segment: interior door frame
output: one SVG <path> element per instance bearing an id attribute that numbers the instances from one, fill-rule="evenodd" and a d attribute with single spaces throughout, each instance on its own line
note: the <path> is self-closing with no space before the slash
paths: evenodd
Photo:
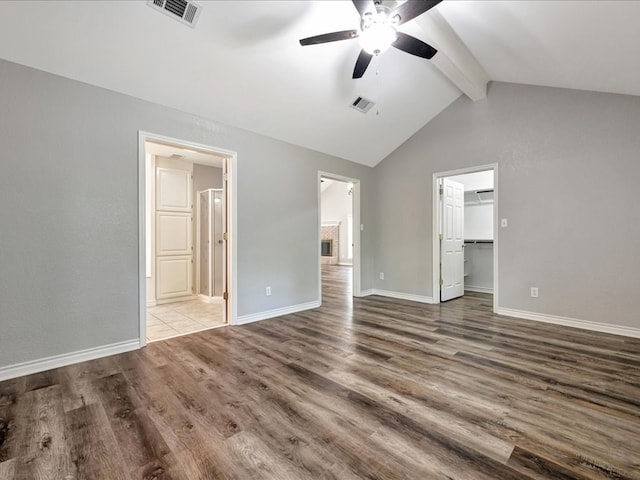
<path id="1" fill-rule="evenodd" d="M 145 141 L 169 144 L 180 148 L 195 149 L 226 158 L 223 170 L 227 179 L 223 179 L 226 196 L 227 238 L 227 288 L 228 296 L 226 312 L 226 318 L 227 324 L 233 325 L 237 324 L 237 238 L 235 234 L 237 230 L 237 152 L 221 148 L 143 131 L 138 131 L 138 248 L 138 272 L 139 276 L 138 289 L 138 304 L 139 346 L 143 348 L 146 344 L 146 233 L 146 152 Z"/>
<path id="2" fill-rule="evenodd" d="M 439 192 L 439 181 L 441 178 L 471 173 L 475 173 L 489 170 L 493 171 L 494 181 L 493 235 L 494 233 L 493 254 L 493 312 L 497 312 L 499 295 L 498 284 L 499 286 L 498 277 L 499 273 L 498 268 L 499 229 L 498 210 L 499 186 L 498 163 L 470 167 L 447 171 L 433 173 L 432 178 L 432 281 L 432 300 L 434 304 L 440 304 L 440 243 L 439 236 L 441 209 L 441 204 Z"/>
<path id="3" fill-rule="evenodd" d="M 360 179 L 322 171 L 318 171 L 317 179 L 318 211 L 317 245 L 318 277 L 318 301 L 322 303 L 322 268 L 320 251 L 321 239 L 321 227 L 322 223 L 321 212 L 321 179 L 325 178 L 342 182 L 351 183 L 353 186 L 352 201 L 352 224 L 353 248 L 352 271 L 352 296 L 357 297 L 362 297 L 361 284 L 361 227 L 360 204 Z"/>

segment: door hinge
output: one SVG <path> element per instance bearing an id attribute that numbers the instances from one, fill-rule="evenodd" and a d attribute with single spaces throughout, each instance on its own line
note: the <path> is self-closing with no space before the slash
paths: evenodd
<path id="1" fill-rule="evenodd" d="M 442 185 L 439 189 L 439 195 L 442 196 L 444 192 Z"/>
<path id="2" fill-rule="evenodd" d="M 227 239 L 227 232 L 224 232 L 223 235 L 223 240 L 226 241 Z"/>
<path id="3" fill-rule="evenodd" d="M 224 292 L 223 294 L 223 298 L 224 300 L 228 300 L 228 292 Z"/>
<path id="4" fill-rule="evenodd" d="M 443 240 L 443 234 L 439 234 L 439 239 L 442 240 Z"/>
<path id="5" fill-rule="evenodd" d="M 224 181 L 228 181 L 229 180 L 229 176 L 228 172 L 225 172 L 224 175 Z"/>
<path id="6" fill-rule="evenodd" d="M 443 280 L 444 279 L 440 278 L 440 282 L 439 283 L 441 287 L 443 284 Z"/>

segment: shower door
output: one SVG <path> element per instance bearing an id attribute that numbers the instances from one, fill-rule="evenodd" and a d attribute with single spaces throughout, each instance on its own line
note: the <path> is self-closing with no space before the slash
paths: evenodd
<path id="1" fill-rule="evenodd" d="M 225 212 L 224 195 L 222 189 L 210 189 L 199 192 L 198 211 L 198 252 L 197 273 L 198 293 L 203 296 L 214 298 L 222 298 L 225 290 L 225 268 L 226 257 L 224 231 L 225 221 Z"/>

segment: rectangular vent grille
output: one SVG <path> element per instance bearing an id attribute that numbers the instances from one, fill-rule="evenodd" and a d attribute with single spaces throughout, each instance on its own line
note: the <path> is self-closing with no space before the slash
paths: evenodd
<path id="1" fill-rule="evenodd" d="M 202 8 L 200 5 L 194 2 L 185 0 L 148 0 L 147 4 L 157 10 L 184 24 L 194 27 L 201 12 Z"/>
<path id="2" fill-rule="evenodd" d="M 363 113 L 367 113 L 374 105 L 375 103 L 372 101 L 363 97 L 358 96 L 353 103 L 352 101 L 351 107 Z"/>

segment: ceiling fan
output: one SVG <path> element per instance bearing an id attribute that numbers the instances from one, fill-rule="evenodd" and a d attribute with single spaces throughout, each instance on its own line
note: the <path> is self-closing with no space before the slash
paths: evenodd
<path id="1" fill-rule="evenodd" d="M 438 4 L 442 0 L 408 0 L 392 10 L 382 4 L 381 0 L 351 0 L 361 17 L 360 29 L 334 32 L 309 37 L 299 40 L 302 46 L 359 38 L 362 49 L 357 59 L 353 73 L 352 78 L 356 79 L 362 77 L 373 57 L 380 54 L 391 46 L 403 51 L 423 58 L 430 59 L 438 52 L 435 48 L 410 35 L 397 31 L 397 27 L 413 19 Z"/>

